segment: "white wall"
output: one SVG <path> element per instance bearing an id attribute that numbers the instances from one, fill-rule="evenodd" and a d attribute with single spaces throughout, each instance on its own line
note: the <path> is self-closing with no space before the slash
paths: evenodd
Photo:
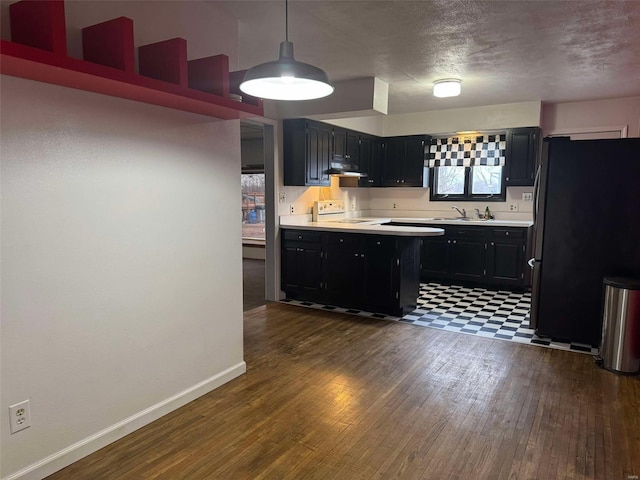
<path id="1" fill-rule="evenodd" d="M 238 209 L 240 166 L 240 121 L 220 122 L 212 118 L 16 78 L 3 76 L 1 86 L 2 217 L 1 246 L 1 410 L 2 478 L 52 456 L 27 479 L 62 466 L 195 397 L 244 372 L 242 334 L 241 221 Z M 26 399 L 31 401 L 32 427 L 11 436 L 8 431 L 7 406 Z M 95 434 L 86 446 L 76 444 Z"/>
<path id="2" fill-rule="evenodd" d="M 456 132 L 477 130 L 477 131 L 531 126 L 540 126 L 541 102 L 525 102 L 519 103 L 454 109 L 388 116 L 384 120 L 384 136 L 394 136 L 398 135 L 451 133 Z"/>
<path id="3" fill-rule="evenodd" d="M 544 104 L 542 112 L 542 127 L 545 134 L 552 132 L 569 132 L 597 130 L 604 128 L 622 128 L 627 127 L 627 137 L 640 137 L 640 97 L 629 97 L 627 98 L 620 98 L 578 102 L 572 102 L 552 104 Z"/>

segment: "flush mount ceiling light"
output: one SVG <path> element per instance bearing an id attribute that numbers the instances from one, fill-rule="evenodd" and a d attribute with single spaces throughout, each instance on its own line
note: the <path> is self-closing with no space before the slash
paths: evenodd
<path id="1" fill-rule="evenodd" d="M 458 96 L 461 91 L 461 81 L 458 79 L 444 79 L 442 80 L 438 80 L 434 82 L 433 91 L 433 95 L 437 97 L 447 97 Z"/>
<path id="2" fill-rule="evenodd" d="M 240 90 L 249 95 L 265 99 L 284 100 L 307 100 L 321 98 L 329 95 L 335 90 L 329 82 L 327 74 L 321 69 L 305 63 L 299 62 L 294 59 L 293 44 L 288 41 L 288 0 L 285 3 L 285 41 L 280 43 L 279 56 L 278 60 L 257 65 L 251 68 L 246 72 L 243 83 L 239 86 Z"/>

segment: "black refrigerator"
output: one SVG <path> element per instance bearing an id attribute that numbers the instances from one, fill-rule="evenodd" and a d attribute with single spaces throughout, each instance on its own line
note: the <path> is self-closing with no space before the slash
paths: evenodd
<path id="1" fill-rule="evenodd" d="M 552 138 L 544 140 L 534 195 L 534 258 L 528 262 L 533 269 L 532 289 L 531 326 L 538 335 L 597 346 L 600 342 L 603 305 L 603 276 L 621 276 L 640 279 L 640 138 L 603 140 L 583 140 L 573 141 L 567 138 Z"/>

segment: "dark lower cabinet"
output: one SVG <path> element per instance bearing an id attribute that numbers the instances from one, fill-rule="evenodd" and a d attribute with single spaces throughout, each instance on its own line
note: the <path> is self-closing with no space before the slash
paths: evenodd
<path id="1" fill-rule="evenodd" d="M 281 269 L 282 288 L 293 298 L 302 299 L 313 299 L 321 292 L 322 284 L 322 252 L 321 235 L 315 232 L 285 231 L 282 244 Z"/>
<path id="2" fill-rule="evenodd" d="M 361 235 L 344 233 L 324 234 L 324 261 L 323 265 L 324 287 L 324 295 L 329 303 L 350 307 L 361 304 L 364 297 L 364 264 L 365 260 L 361 244 Z"/>
<path id="3" fill-rule="evenodd" d="M 422 239 L 421 256 L 421 273 L 424 278 L 440 278 L 448 276 L 450 271 L 449 250 L 450 239 L 448 239 L 444 236 L 439 236 L 435 237 L 426 237 Z"/>
<path id="4" fill-rule="evenodd" d="M 385 235 L 358 234 L 326 232 L 312 232 L 322 238 L 318 241 L 300 242 L 309 232 L 294 230 L 284 230 L 282 246 L 282 289 L 289 297 L 397 316 L 401 316 L 415 309 L 419 293 L 420 273 L 419 264 L 420 258 L 419 237 L 397 237 Z M 308 263 L 302 266 L 296 262 Z"/>
<path id="5" fill-rule="evenodd" d="M 486 245 L 484 241 L 461 238 L 453 238 L 451 242 L 449 255 L 450 259 L 450 272 L 453 278 L 465 281 L 480 281 L 484 279 L 486 273 L 485 262 Z"/>
<path id="6" fill-rule="evenodd" d="M 427 237 L 423 239 L 421 250 L 421 281 L 443 281 L 449 283 L 457 282 L 482 286 L 511 287 L 524 290 L 530 286 L 530 275 L 526 264 L 528 247 L 529 229 L 523 227 L 515 228 L 474 226 L 460 227 L 445 225 L 428 225 L 433 227 L 445 229 L 445 235 L 440 237 Z"/>
<path id="7" fill-rule="evenodd" d="M 399 301 L 400 290 L 402 286 L 402 279 L 397 278 L 400 273 L 408 269 L 401 269 L 396 254 L 396 241 L 395 237 L 367 236 L 363 240 L 363 249 L 365 261 L 364 266 L 364 295 L 373 311 L 380 311 L 393 310 L 395 304 Z M 412 301 L 416 302 L 417 295 Z"/>
<path id="8" fill-rule="evenodd" d="M 495 283 L 499 283 L 503 285 L 510 285 L 519 286 L 528 282 L 528 274 L 525 280 L 525 268 L 527 245 L 527 229 L 501 229 L 495 228 L 492 233 L 492 237 L 487 249 L 487 280 Z"/>

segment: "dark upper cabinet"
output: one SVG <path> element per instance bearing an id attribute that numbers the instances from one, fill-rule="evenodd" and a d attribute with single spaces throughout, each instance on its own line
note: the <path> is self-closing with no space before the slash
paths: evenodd
<path id="1" fill-rule="evenodd" d="M 359 155 L 361 171 L 368 175 L 359 179 L 359 187 L 378 187 L 382 186 L 382 138 L 366 135 L 360 135 L 360 151 Z"/>
<path id="2" fill-rule="evenodd" d="M 335 161 L 342 161 L 350 163 L 358 164 L 360 155 L 360 136 L 358 132 L 353 131 L 337 127 L 333 127 L 333 144 L 332 159 Z"/>
<path id="3" fill-rule="evenodd" d="M 382 174 L 382 182 L 383 186 L 423 187 L 424 157 L 424 153 L 425 145 L 429 145 L 430 137 L 426 135 L 411 135 L 413 136 L 389 137 L 384 139 L 383 148 L 384 156 Z"/>
<path id="4" fill-rule="evenodd" d="M 536 127 L 527 127 L 507 130 L 506 143 L 505 168 L 505 174 L 504 172 L 506 186 L 533 186 L 540 148 L 541 135 L 540 128 Z"/>
<path id="5" fill-rule="evenodd" d="M 383 138 L 307 119 L 286 119 L 283 123 L 284 186 L 330 186 L 330 176 L 327 172 L 331 167 L 331 161 L 351 163 L 353 169 L 367 174 L 368 176 L 351 181 L 343 186 L 377 187 L 388 186 L 423 187 L 424 185 L 424 150 L 431 140 L 429 135 L 415 135 Z"/>
<path id="6" fill-rule="evenodd" d="M 406 143 L 404 139 L 400 137 L 391 137 L 385 139 L 383 143 L 383 167 L 382 180 L 384 186 L 397 186 L 402 183 L 404 166 L 406 155 Z"/>
<path id="7" fill-rule="evenodd" d="M 284 186 L 330 186 L 330 177 L 328 171 L 333 152 L 333 143 L 332 126 L 323 123 L 304 119 L 292 119 L 283 121 L 283 140 Z"/>

